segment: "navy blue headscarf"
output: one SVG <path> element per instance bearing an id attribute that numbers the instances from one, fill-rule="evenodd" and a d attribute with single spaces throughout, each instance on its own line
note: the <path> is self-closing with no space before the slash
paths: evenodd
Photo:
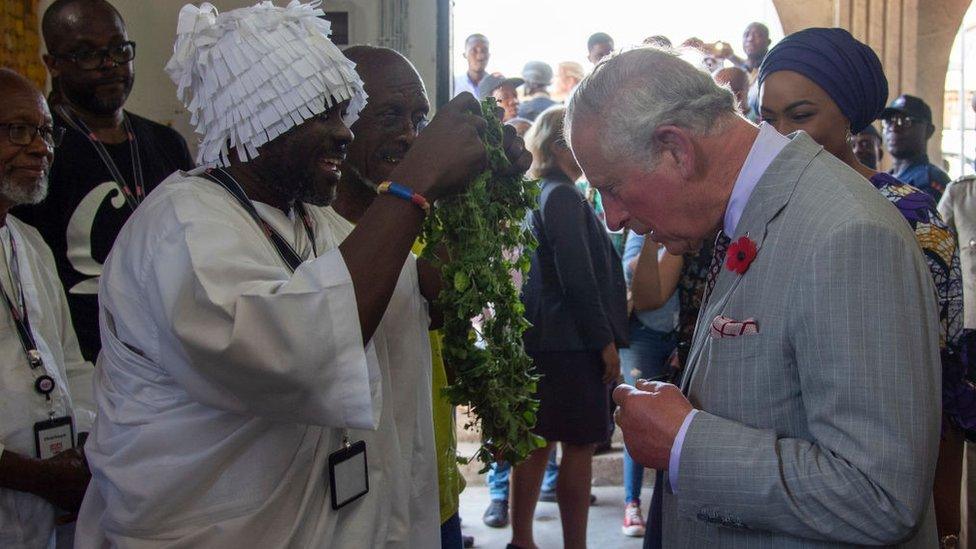
<path id="1" fill-rule="evenodd" d="M 785 70 L 796 72 L 806 77 L 825 90 L 838 106 L 840 110 L 850 121 L 852 134 L 856 134 L 877 119 L 886 105 L 888 94 L 888 84 L 879 58 L 870 47 L 854 38 L 848 31 L 838 28 L 810 28 L 788 35 L 769 51 L 760 68 L 758 80 L 759 86 L 772 73 Z"/>

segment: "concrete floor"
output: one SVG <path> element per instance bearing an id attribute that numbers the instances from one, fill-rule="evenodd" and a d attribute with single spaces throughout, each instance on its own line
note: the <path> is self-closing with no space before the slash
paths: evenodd
<path id="1" fill-rule="evenodd" d="M 623 535 L 620 529 L 623 516 L 623 486 L 596 486 L 591 490 L 597 497 L 596 505 L 590 507 L 587 542 L 589 547 L 604 549 L 640 549 L 643 544 L 642 538 L 630 538 Z M 510 528 L 488 528 L 482 521 L 482 516 L 489 503 L 488 489 L 483 485 L 470 485 L 461 493 L 460 504 L 460 513 L 462 520 L 462 533 L 475 537 L 475 548 L 504 549 L 511 536 Z M 562 547 L 562 534 L 557 504 L 540 502 L 537 506 L 534 529 L 535 541 L 540 549 L 557 549 Z M 643 496 L 646 501 L 643 508 L 646 516 L 647 504 L 650 500 L 651 490 L 645 487 Z"/>

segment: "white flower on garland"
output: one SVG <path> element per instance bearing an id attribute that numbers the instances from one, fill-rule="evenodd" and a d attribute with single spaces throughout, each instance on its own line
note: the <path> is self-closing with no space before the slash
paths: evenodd
<path id="1" fill-rule="evenodd" d="M 235 147 L 241 160 L 245 162 L 258 156 L 257 148 L 307 120 L 322 113 L 335 104 L 351 100 L 343 121 L 350 126 L 368 99 L 354 65 L 330 40 L 331 27 L 317 1 L 306 3 L 293 0 L 285 7 L 277 7 L 270 1 L 262 1 L 254 6 L 221 13 L 207 1 L 199 7 L 187 3 L 180 11 L 174 54 L 165 69 L 178 87 L 177 95 L 191 114 L 191 123 L 201 138 L 197 161 L 201 164 L 229 165 L 228 150 Z"/>

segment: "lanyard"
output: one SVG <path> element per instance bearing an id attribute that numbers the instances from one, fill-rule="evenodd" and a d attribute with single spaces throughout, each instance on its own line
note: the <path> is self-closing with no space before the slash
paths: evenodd
<path id="1" fill-rule="evenodd" d="M 59 111 L 71 127 L 85 136 L 95 149 L 103 163 L 117 183 L 122 192 L 129 207 L 134 211 L 145 196 L 145 189 L 141 161 L 137 139 L 131 125 L 128 116 L 123 113 L 123 125 L 128 137 L 133 176 L 131 184 L 126 180 L 103 144 L 80 118 L 74 118 L 68 109 L 63 106 L 59 106 Z"/>
<path id="2" fill-rule="evenodd" d="M 7 305 L 16 328 L 17 333 L 27 358 L 28 364 L 35 379 L 34 385 L 35 391 L 46 398 L 50 404 L 49 416 L 54 417 L 54 410 L 50 395 L 55 387 L 54 379 L 47 374 L 39 351 L 31 329 L 28 308 L 22 285 L 19 278 L 19 264 L 17 260 L 15 239 L 12 232 L 8 227 L 8 234 L 10 238 L 11 250 L 10 262 L 6 262 L 13 290 L 19 294 L 20 302 L 20 310 L 0 283 L 0 291 Z M 0 253 L 4 253 L 1 249 Z"/>
<path id="3" fill-rule="evenodd" d="M 274 246 L 278 254 L 293 273 L 304 260 L 285 239 L 259 215 L 253 204 L 248 198 L 245 192 L 238 182 L 227 172 L 221 168 L 206 170 L 203 175 L 227 190 L 248 213 L 261 229 Z M 313 258 L 318 255 L 315 247 L 315 237 L 310 218 L 304 206 L 300 201 L 296 201 L 295 208 L 301 220 L 312 247 Z"/>

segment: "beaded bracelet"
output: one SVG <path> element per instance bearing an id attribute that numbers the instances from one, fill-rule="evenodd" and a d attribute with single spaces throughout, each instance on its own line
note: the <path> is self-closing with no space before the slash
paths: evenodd
<path id="1" fill-rule="evenodd" d="M 430 205 L 426 199 L 421 195 L 413 191 L 407 186 L 388 181 L 377 186 L 376 192 L 379 194 L 389 194 L 398 198 L 411 202 L 421 208 L 427 215 L 430 210 Z"/>

